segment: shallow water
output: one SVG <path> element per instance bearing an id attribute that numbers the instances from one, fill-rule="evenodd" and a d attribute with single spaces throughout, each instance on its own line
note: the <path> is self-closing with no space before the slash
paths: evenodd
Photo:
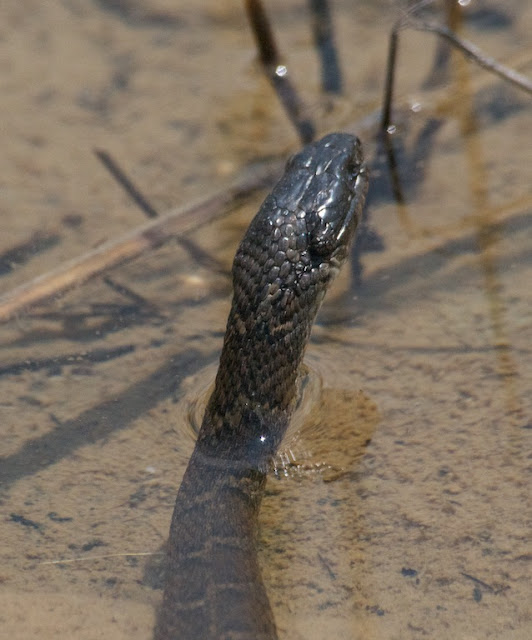
<path id="1" fill-rule="evenodd" d="M 385 169 L 372 171 L 375 189 L 369 204 L 371 224 L 383 241 L 384 251 L 362 253 L 362 282 L 345 269 L 322 309 L 306 358 L 313 383 L 302 408 L 306 418 L 292 429 L 271 477 L 261 513 L 261 563 L 281 638 L 347 638 L 528 639 L 531 635 L 530 502 L 532 207 L 530 182 L 532 109 L 530 98 L 457 57 L 446 86 L 423 90 L 435 47 L 433 36 L 408 31 L 402 40 L 397 88 L 396 146 L 405 204 L 393 202 Z M 10 638 L 148 638 L 161 595 L 157 559 L 166 536 L 177 489 L 195 439 L 189 416 L 213 380 L 230 300 L 228 271 L 237 243 L 264 194 L 256 194 L 233 207 L 226 216 L 188 235 L 212 260 L 199 259 L 172 240 L 104 273 L 112 281 L 95 278 L 0 325 L 0 497 L 0 622 Z M 296 138 L 254 62 L 253 46 L 239 4 L 174 2 L 12 2 L 0 8 L 3 43 L 0 179 L 0 295 L 143 223 L 145 219 L 94 158 L 93 147 L 108 149 L 161 212 L 225 187 L 255 160 L 283 156 L 298 148 Z M 376 152 L 371 118 L 381 98 L 388 31 L 395 15 L 388 3 L 337 3 L 337 38 L 345 74 L 345 96 L 333 103 L 319 96 L 317 66 L 302 5 L 271 2 L 272 16 L 296 82 L 322 130 L 356 129 L 371 160 Z M 472 3 L 464 34 L 484 50 L 530 76 L 532 13 L 529 3 L 517 0 L 499 5 Z"/>

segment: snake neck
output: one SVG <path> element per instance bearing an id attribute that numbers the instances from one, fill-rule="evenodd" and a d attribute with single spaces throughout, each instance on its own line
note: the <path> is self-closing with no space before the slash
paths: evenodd
<path id="1" fill-rule="evenodd" d="M 239 459 L 253 467 L 263 469 L 277 449 L 289 423 L 297 397 L 299 372 L 309 334 L 314 313 L 303 322 L 295 322 L 273 311 L 252 324 L 246 323 L 247 309 L 241 309 L 235 300 L 229 319 L 214 390 L 209 400 L 198 439 L 198 445 L 203 452 L 217 457 Z"/>

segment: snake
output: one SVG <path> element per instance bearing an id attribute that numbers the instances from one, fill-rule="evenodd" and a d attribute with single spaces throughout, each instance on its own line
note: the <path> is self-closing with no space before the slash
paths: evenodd
<path id="1" fill-rule="evenodd" d="M 154 640 L 274 640 L 278 638 L 273 612 L 261 576 L 257 550 L 258 514 L 269 468 L 289 424 L 297 400 L 301 364 L 317 312 L 330 283 L 348 255 L 362 211 L 368 186 L 368 173 L 359 139 L 349 133 L 331 133 L 302 149 L 288 160 L 285 171 L 254 217 L 236 253 L 232 266 L 233 298 L 214 387 L 207 404 L 197 440 L 177 494 L 167 547 L 167 567 L 163 599 L 156 618 Z"/>

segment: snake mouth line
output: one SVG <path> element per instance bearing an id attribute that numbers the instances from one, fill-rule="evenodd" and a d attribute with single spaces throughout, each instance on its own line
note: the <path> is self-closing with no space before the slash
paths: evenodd
<path id="1" fill-rule="evenodd" d="M 354 197 L 343 224 L 337 236 L 337 242 L 341 245 L 347 245 L 348 249 L 354 236 L 354 229 L 351 233 L 352 228 L 358 226 L 359 208 L 359 201 L 364 201 L 367 193 L 369 181 L 369 169 L 364 162 L 360 167 L 354 183 Z M 344 239 L 347 236 L 350 236 L 346 244 Z"/>

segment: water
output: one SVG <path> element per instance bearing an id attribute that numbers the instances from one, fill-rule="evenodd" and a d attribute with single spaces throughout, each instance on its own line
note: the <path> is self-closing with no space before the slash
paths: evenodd
<path id="1" fill-rule="evenodd" d="M 405 205 L 384 198 L 386 175 L 370 206 L 371 222 L 386 250 L 363 254 L 360 286 L 346 268 L 326 300 L 306 359 L 317 383 L 306 406 L 307 423 L 293 429 L 269 484 L 261 515 L 261 562 L 281 638 L 510 638 L 530 638 L 530 408 L 531 280 L 530 99 L 473 66 L 455 61 L 447 86 L 423 90 L 435 43 L 430 34 L 404 33 L 397 89 L 396 141 Z M 212 381 L 230 302 L 227 272 L 238 241 L 261 199 L 256 196 L 190 237 L 221 264 L 220 272 L 198 261 L 172 241 L 106 273 L 114 283 L 135 291 L 137 299 L 97 278 L 0 326 L 1 520 L 0 619 L 10 638 L 78 637 L 148 638 L 161 593 L 154 567 L 167 533 L 176 491 L 194 442 L 189 410 Z M 1 7 L 5 46 L 2 99 L 1 216 L 2 294 L 145 221 L 95 159 L 92 147 L 110 150 L 159 210 L 189 202 L 229 183 L 252 160 L 292 152 L 298 144 L 267 84 L 254 65 L 252 43 L 239 5 L 150 2 L 135 12 L 132 3 L 115 3 L 123 12 L 106 10 L 110 3 L 73 2 L 54 4 L 7 2 Z M 301 5 L 269 4 L 292 74 L 323 131 L 355 126 L 371 159 L 375 137 L 363 118 L 377 109 L 382 91 L 387 34 L 395 13 L 387 3 L 338 3 L 337 38 L 345 73 L 345 96 L 333 104 L 319 96 L 316 63 Z M 517 0 L 504 5 L 504 20 L 489 5 L 479 2 L 465 35 L 492 55 L 530 75 L 530 6 Z"/>

